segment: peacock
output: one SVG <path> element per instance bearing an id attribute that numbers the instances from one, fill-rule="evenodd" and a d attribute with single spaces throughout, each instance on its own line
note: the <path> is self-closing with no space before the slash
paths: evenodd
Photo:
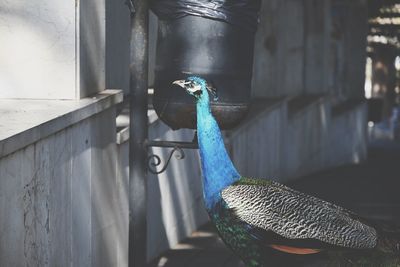
<path id="1" fill-rule="evenodd" d="M 203 193 L 205 206 L 211 220 L 224 243 L 250 267 L 268 266 L 268 259 L 265 255 L 267 250 L 277 251 L 284 254 L 307 255 L 317 254 L 323 251 L 332 251 L 351 250 L 373 252 L 392 253 L 398 257 L 400 242 L 400 238 L 386 234 L 383 230 L 361 218 L 352 212 L 343 208 L 320 199 L 297 191 L 271 180 L 246 178 L 240 175 L 233 164 L 226 150 L 219 127 L 211 112 L 210 105 L 210 97 L 216 97 L 216 89 L 209 85 L 206 80 L 196 76 L 192 76 L 184 80 L 178 80 L 172 83 L 183 88 L 186 92 L 195 98 L 197 113 L 197 133 L 203 178 Z"/>

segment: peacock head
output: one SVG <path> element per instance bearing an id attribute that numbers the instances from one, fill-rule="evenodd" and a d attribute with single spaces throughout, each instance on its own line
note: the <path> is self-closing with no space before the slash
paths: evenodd
<path id="1" fill-rule="evenodd" d="M 177 85 L 185 89 L 188 94 L 193 96 L 195 97 L 197 101 L 208 101 L 209 99 L 209 94 L 210 94 L 214 97 L 214 101 L 218 99 L 216 89 L 209 83 L 204 79 L 196 76 L 192 76 L 190 77 L 189 77 L 185 80 L 178 80 L 173 82 L 174 85 Z"/>

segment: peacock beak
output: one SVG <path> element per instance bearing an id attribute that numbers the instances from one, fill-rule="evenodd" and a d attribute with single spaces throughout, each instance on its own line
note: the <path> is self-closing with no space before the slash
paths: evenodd
<path id="1" fill-rule="evenodd" d="M 197 84 L 192 81 L 188 80 L 178 80 L 171 83 L 174 85 L 178 85 L 178 86 L 183 88 L 189 94 L 194 96 L 197 95 L 201 94 L 201 85 Z"/>
<path id="2" fill-rule="evenodd" d="M 177 80 L 175 81 L 171 84 L 177 85 L 183 88 L 187 87 L 185 85 L 188 83 L 184 80 Z"/>

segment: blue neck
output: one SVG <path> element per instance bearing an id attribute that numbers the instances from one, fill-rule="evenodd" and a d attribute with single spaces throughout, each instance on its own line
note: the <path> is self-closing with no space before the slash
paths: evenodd
<path id="1" fill-rule="evenodd" d="M 204 89 L 203 93 L 203 97 L 197 101 L 197 123 L 198 139 L 202 168 L 204 197 L 207 210 L 211 210 L 214 206 L 221 198 L 220 192 L 225 188 L 240 178 L 240 176 L 229 157 L 224 144 L 219 127 L 210 110 L 208 93 Z"/>

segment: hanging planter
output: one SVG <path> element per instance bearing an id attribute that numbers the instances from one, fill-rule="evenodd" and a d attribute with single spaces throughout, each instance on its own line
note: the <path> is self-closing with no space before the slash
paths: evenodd
<path id="1" fill-rule="evenodd" d="M 173 129 L 196 127 L 195 104 L 192 98 L 179 88 L 172 85 L 173 81 L 192 75 L 201 76 L 213 84 L 218 90 L 218 100 L 211 103 L 212 111 L 222 129 L 230 129 L 236 126 L 245 116 L 249 108 L 250 100 L 254 40 L 260 5 L 260 0 L 216 1 L 193 1 L 152 0 L 152 9 L 159 18 L 155 76 L 155 87 L 153 103 L 156 112 L 160 118 Z"/>

